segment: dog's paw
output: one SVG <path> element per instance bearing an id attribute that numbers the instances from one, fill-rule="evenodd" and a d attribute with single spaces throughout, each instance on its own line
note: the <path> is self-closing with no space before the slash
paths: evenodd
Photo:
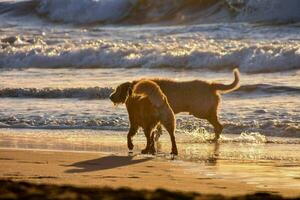
<path id="1" fill-rule="evenodd" d="M 220 135 L 215 135 L 215 137 L 211 140 L 214 142 L 218 142 L 219 138 L 220 140 Z"/>
<path id="2" fill-rule="evenodd" d="M 128 151 L 128 156 L 133 156 L 133 151 L 131 150 Z"/>
<path id="3" fill-rule="evenodd" d="M 155 149 L 151 149 L 149 152 L 149 154 L 155 155 L 156 154 L 156 150 Z"/>
<path id="4" fill-rule="evenodd" d="M 143 154 L 148 154 L 149 150 L 148 152 L 148 149 L 144 149 L 140 152 Z"/>
<path id="5" fill-rule="evenodd" d="M 178 151 L 175 147 L 173 150 L 172 148 L 172 152 L 169 154 L 178 155 Z"/>
<path id="6" fill-rule="evenodd" d="M 206 139 L 206 142 L 211 143 L 217 143 L 219 141 L 218 138 L 214 138 L 212 139 Z"/>
<path id="7" fill-rule="evenodd" d="M 170 160 L 171 158 L 171 160 L 175 160 L 177 157 L 178 156 L 172 153 L 170 154 L 171 156 Z"/>

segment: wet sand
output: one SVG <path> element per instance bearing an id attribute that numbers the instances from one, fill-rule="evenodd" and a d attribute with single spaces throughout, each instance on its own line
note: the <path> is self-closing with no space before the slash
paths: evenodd
<path id="1" fill-rule="evenodd" d="M 271 165 L 262 166 L 244 163 L 218 164 L 218 166 L 204 166 L 198 165 L 198 169 L 191 163 L 176 160 L 160 159 L 154 157 L 138 155 L 132 156 L 113 154 L 107 154 L 96 152 L 78 152 L 34 150 L 10 149 L 0 149 L 0 175 L 1 179 L 19 181 L 26 181 L 36 183 L 80 186 L 89 187 L 110 187 L 114 188 L 125 187 L 129 187 L 133 189 L 147 189 L 154 190 L 160 188 L 176 191 L 192 192 L 198 192 L 202 194 L 220 194 L 228 196 L 243 195 L 258 192 L 265 192 L 283 195 L 289 197 L 295 197 L 300 195 L 300 190 L 295 187 L 281 187 L 281 185 L 268 185 L 268 175 L 266 175 L 266 184 L 264 188 L 259 183 L 251 182 L 251 177 L 241 176 L 240 180 L 212 175 L 218 171 L 228 172 L 229 169 L 235 171 L 236 174 L 242 174 L 247 171 L 260 175 L 269 171 L 275 167 Z"/>
<path id="2" fill-rule="evenodd" d="M 126 132 L 79 130 L 44 130 L 22 129 L 2 129 L 0 133 L 0 179 L 30 182 L 36 184 L 70 185 L 80 187 L 110 187 L 114 188 L 127 187 L 134 189 L 145 189 L 154 190 L 161 188 L 173 191 L 196 192 L 203 194 L 220 194 L 228 196 L 251 194 L 258 192 L 265 192 L 291 197 L 300 196 L 300 154 L 299 141 L 293 139 L 267 138 L 243 136 L 235 135 L 222 135 L 220 143 L 214 144 L 203 141 L 202 135 L 187 135 L 177 134 L 177 140 L 179 155 L 175 160 L 171 160 L 169 154 L 170 148 L 168 134 L 163 134 L 157 145 L 159 152 L 156 156 L 142 155 L 138 152 L 144 147 L 145 139 L 143 134 L 138 134 L 134 139 L 135 148 L 133 156 L 128 156 L 126 144 Z"/>

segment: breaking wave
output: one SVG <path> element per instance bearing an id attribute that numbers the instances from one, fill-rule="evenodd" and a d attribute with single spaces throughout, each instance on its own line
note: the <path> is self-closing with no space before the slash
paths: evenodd
<path id="1" fill-rule="evenodd" d="M 229 22 L 234 21 L 267 22 L 279 22 L 284 23 L 299 22 L 300 18 L 300 2 L 297 0 L 226 0 L 166 0 L 159 1 L 155 0 L 64 0 L 30 0 L 32 1 L 16 2 L 12 1 L 0 3 L 0 14 L 23 15 L 30 13 L 47 19 L 56 22 L 79 24 L 84 24 L 103 23 L 107 24 L 116 23 L 136 24 L 149 23 L 158 23 L 166 21 L 176 23 L 205 23 L 225 21 Z"/>
<path id="2" fill-rule="evenodd" d="M 64 89 L 48 88 L 36 89 L 38 88 L 5 88 L 0 90 L 0 97 L 12 97 L 16 98 L 20 97 L 23 98 L 73 98 L 94 99 L 101 99 L 106 98 L 110 95 L 113 90 L 114 89 L 106 87 L 102 88 L 98 87 L 94 87 L 92 88 L 68 88 Z"/>
<path id="3" fill-rule="evenodd" d="M 30 116 L 14 115 L 9 116 L 0 116 L 0 128 L 19 128 L 42 129 L 87 129 L 106 130 L 127 131 L 129 126 L 127 117 L 121 117 L 109 116 L 105 117 L 85 116 L 68 117 L 66 116 L 62 117 L 48 116 L 38 116 L 34 115 Z M 257 135 L 248 133 L 261 133 L 258 135 L 263 135 L 260 140 L 264 141 L 265 136 L 289 137 L 298 138 L 300 137 L 300 127 L 297 121 L 275 120 L 263 120 L 259 122 L 255 121 L 251 122 L 244 122 L 244 124 L 229 121 L 224 123 L 224 128 L 223 133 L 234 134 L 239 134 L 244 133 L 244 136 L 247 136 L 247 142 L 257 141 Z M 189 142 L 201 142 L 213 137 L 213 130 L 210 124 L 203 121 L 188 120 L 183 118 L 177 117 L 177 132 L 180 134 L 187 134 L 191 136 Z"/>
<path id="4" fill-rule="evenodd" d="M 2 45 L 0 42 L 0 68 L 25 68 L 29 67 L 36 68 L 134 68 L 138 67 L 151 68 L 160 68 L 164 67 L 196 69 L 222 70 L 238 67 L 243 72 L 253 73 L 274 72 L 292 70 L 300 68 L 300 46 L 298 41 L 291 41 L 279 43 L 275 41 L 262 41 L 256 44 L 240 41 L 220 40 L 216 40 L 204 38 L 196 38 L 183 39 L 171 36 L 131 42 L 127 41 L 92 40 L 79 43 L 72 41 L 67 41 L 61 44 L 52 44 L 51 41 L 43 40 L 41 38 L 27 39 L 14 38 L 2 39 Z"/>
<path id="5" fill-rule="evenodd" d="M 255 84 L 251 85 L 242 85 L 235 93 L 235 95 L 237 95 L 241 93 L 246 94 L 280 94 L 282 93 L 287 94 L 300 95 L 300 89 L 299 87 L 285 86 L 278 86 L 267 84 Z"/>
<path id="6" fill-rule="evenodd" d="M 107 87 L 93 87 L 89 88 L 66 88 L 62 89 L 54 88 L 5 88 L 0 89 L 0 97 L 3 98 L 7 97 L 12 98 L 71 98 L 94 99 L 104 99 L 108 98 L 111 93 L 113 92 L 113 88 Z M 242 92 L 244 97 L 246 94 L 252 95 L 269 94 L 267 95 L 278 94 L 287 94 L 300 95 L 300 88 L 296 87 L 288 86 L 278 86 L 266 84 L 255 84 L 251 85 L 242 85 L 238 90 L 233 93 L 226 94 L 228 95 L 240 95 Z"/>

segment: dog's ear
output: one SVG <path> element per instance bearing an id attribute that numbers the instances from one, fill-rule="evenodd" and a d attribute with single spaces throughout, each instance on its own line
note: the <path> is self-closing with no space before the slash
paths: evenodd
<path id="1" fill-rule="evenodd" d="M 128 91 L 127 92 L 128 96 L 131 96 L 133 92 L 132 87 L 128 87 Z"/>
<path id="2" fill-rule="evenodd" d="M 124 85 L 123 86 L 127 88 L 132 87 L 132 83 L 130 82 L 126 82 L 122 84 Z"/>
<path id="3" fill-rule="evenodd" d="M 129 87 L 132 87 L 132 83 L 130 82 L 124 82 L 126 83 L 122 83 L 119 87 L 121 88 L 122 92 L 124 92 L 126 95 Z"/>
<path id="4" fill-rule="evenodd" d="M 118 86 L 119 90 L 118 88 L 118 94 L 119 100 L 120 102 L 125 103 L 125 101 L 128 95 L 128 88 L 131 87 L 132 83 L 130 82 L 125 82 Z"/>

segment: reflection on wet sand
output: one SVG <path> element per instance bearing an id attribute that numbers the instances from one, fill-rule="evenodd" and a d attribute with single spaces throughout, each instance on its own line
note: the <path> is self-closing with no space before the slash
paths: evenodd
<path id="1" fill-rule="evenodd" d="M 281 141 L 281 143 L 253 143 L 242 140 L 238 140 L 239 136 L 224 135 L 221 141 L 214 143 L 203 141 L 196 141 L 188 136 L 180 135 L 176 135 L 179 155 L 171 164 L 176 168 L 177 165 L 183 166 L 187 174 L 204 176 L 210 179 L 231 179 L 238 182 L 249 184 L 261 189 L 284 188 L 300 189 L 300 164 L 299 145 L 297 140 L 294 144 L 290 139 L 288 142 Z M 90 170 L 101 170 L 104 166 L 100 166 L 104 158 L 106 162 L 111 163 L 111 167 L 119 167 L 119 165 L 132 165 L 150 160 L 166 161 L 170 162 L 169 148 L 170 150 L 170 143 L 168 134 L 163 134 L 157 144 L 158 153 L 154 156 L 150 155 L 142 155 L 140 152 L 145 144 L 145 139 L 143 134 L 139 134 L 134 138 L 135 146 L 133 157 L 127 156 L 128 152 L 126 142 L 126 132 L 108 132 L 80 130 L 24 130 L 2 129 L 0 136 L 0 148 L 15 148 L 57 150 L 72 151 L 91 151 L 104 152 L 115 155 L 113 156 L 104 157 L 99 160 L 88 160 L 81 163 L 74 163 L 73 168 L 68 171 L 69 173 Z"/>

